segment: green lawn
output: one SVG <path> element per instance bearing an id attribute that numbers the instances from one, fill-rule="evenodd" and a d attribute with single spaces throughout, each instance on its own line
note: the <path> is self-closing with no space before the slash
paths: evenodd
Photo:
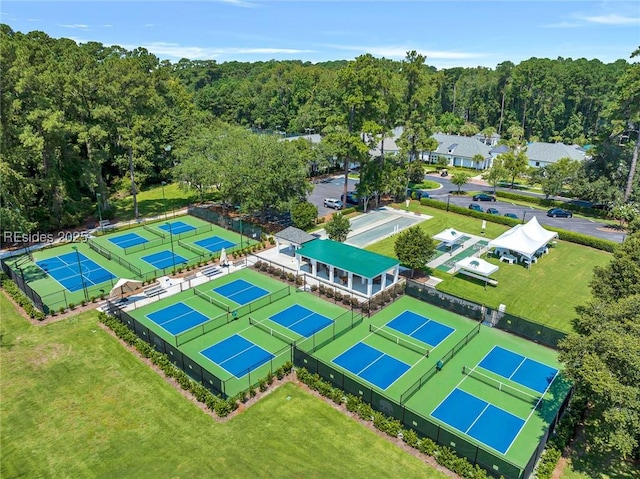
<path id="1" fill-rule="evenodd" d="M 139 213 L 139 217 L 144 218 L 163 215 L 165 211 L 165 202 L 166 204 L 166 212 L 170 214 L 175 211 L 200 201 L 200 196 L 196 190 L 189 190 L 179 187 L 178 183 L 172 183 L 164 186 L 164 201 L 163 198 L 163 189 L 161 185 L 152 186 L 144 189 L 138 193 L 137 197 Z M 111 203 L 117 207 L 116 221 L 126 221 L 134 219 L 133 202 L 133 198 L 130 194 L 122 198 L 111 200 Z M 211 200 L 213 196 L 212 194 L 205 194 L 205 200 Z"/>
<path id="2" fill-rule="evenodd" d="M 605 266 L 611 259 L 610 253 L 559 240 L 558 245 L 529 269 L 516 265 L 508 265 L 493 259 L 488 260 L 500 265 L 500 270 L 491 276 L 500 282 L 497 287 L 484 287 L 484 283 L 462 276 L 454 276 L 442 271 L 432 271 L 433 275 L 445 280 L 436 287 L 442 291 L 457 295 L 495 308 L 504 303 L 508 312 L 534 320 L 563 331 L 569 331 L 573 328 L 571 322 L 575 315 L 575 307 L 584 304 L 590 299 L 591 295 L 588 285 L 592 277 L 594 266 Z M 481 220 L 423 206 L 413 201 L 409 210 L 432 216 L 430 220 L 418 224 L 430 236 L 451 227 L 463 232 L 477 235 L 481 234 Z M 390 237 L 365 249 L 389 256 L 395 257 L 394 248 L 395 237 Z M 495 238 L 507 230 L 507 226 L 487 222 L 485 233 L 487 239 Z"/>
<path id="3" fill-rule="evenodd" d="M 218 424 L 185 398 L 99 327 L 96 312 L 90 312 L 43 327 L 31 326 L 17 314 L 11 304 L 0 293 L 0 321 L 2 360 L 0 420 L 1 477 L 154 477 L 239 477 L 315 478 L 336 477 L 368 478 L 372 477 L 445 478 L 442 474 L 292 384 L 285 385 L 230 421 Z"/>

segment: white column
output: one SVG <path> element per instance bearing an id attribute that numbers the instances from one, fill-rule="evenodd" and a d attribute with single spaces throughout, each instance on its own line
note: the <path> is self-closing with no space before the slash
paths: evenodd
<path id="1" fill-rule="evenodd" d="M 329 273 L 328 272 L 329 278 L 329 282 L 332 283 L 334 282 L 334 266 L 332 265 L 327 265 L 327 266 Z"/>
<path id="2" fill-rule="evenodd" d="M 313 276 L 317 276 L 317 260 L 313 259 L 311 259 L 312 273 Z"/>
<path id="3" fill-rule="evenodd" d="M 396 267 L 394 269 L 394 278 L 393 282 L 396 283 L 398 282 L 399 272 L 400 265 L 396 265 Z"/>
<path id="4" fill-rule="evenodd" d="M 276 244 L 276 250 L 279 255 L 280 252 L 280 243 L 278 238 L 276 236 L 275 240 Z"/>
<path id="5" fill-rule="evenodd" d="M 353 274 L 352 272 L 348 272 L 347 277 L 348 277 L 347 286 L 348 289 L 351 290 L 353 289 Z"/>
<path id="6" fill-rule="evenodd" d="M 300 272 L 301 264 L 301 255 L 296 253 L 295 255 L 297 267 L 297 271 Z"/>
<path id="7" fill-rule="evenodd" d="M 372 278 L 367 278 L 367 297 L 371 297 L 372 295 L 373 283 Z"/>
<path id="8" fill-rule="evenodd" d="M 386 280 L 387 274 L 385 271 L 381 276 L 381 291 L 385 289 L 386 287 Z"/>

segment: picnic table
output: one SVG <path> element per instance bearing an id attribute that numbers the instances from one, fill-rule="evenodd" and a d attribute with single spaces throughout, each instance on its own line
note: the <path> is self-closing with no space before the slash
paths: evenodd
<path id="1" fill-rule="evenodd" d="M 508 253 L 501 255 L 500 260 L 502 262 L 507 262 L 510 264 L 514 264 L 516 261 L 517 263 L 517 258 L 514 256 Z"/>

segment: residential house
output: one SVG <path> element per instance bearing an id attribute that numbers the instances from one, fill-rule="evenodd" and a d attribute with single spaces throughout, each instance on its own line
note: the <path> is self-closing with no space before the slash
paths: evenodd
<path id="1" fill-rule="evenodd" d="M 526 154 L 529 160 L 529 166 L 534 167 L 544 167 L 554 163 L 563 158 L 568 158 L 581 161 L 585 159 L 586 155 L 586 150 L 578 145 L 568 145 L 561 143 L 554 143 L 532 142 L 527 145 Z"/>

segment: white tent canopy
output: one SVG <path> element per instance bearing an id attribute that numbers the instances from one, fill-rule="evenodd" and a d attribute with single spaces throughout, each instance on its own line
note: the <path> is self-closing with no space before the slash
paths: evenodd
<path id="1" fill-rule="evenodd" d="M 467 257 L 456 262 L 455 267 L 456 272 L 461 269 L 475 273 L 482 276 L 488 276 L 492 274 L 498 270 L 499 266 L 493 264 L 479 258 L 475 257 Z"/>
<path id="2" fill-rule="evenodd" d="M 142 281 L 135 280 L 131 279 L 121 278 L 114 286 L 110 292 L 110 297 L 113 298 L 124 297 L 125 294 L 132 293 L 134 292 L 142 286 Z"/>
<path id="3" fill-rule="evenodd" d="M 500 236 L 489 242 L 488 246 L 513 251 L 530 259 L 534 256 L 537 251 L 544 247 L 554 238 L 558 236 L 557 233 L 546 230 L 540 226 L 536 218 L 534 216 L 527 224 L 521 225 L 517 225 L 504 233 Z"/>
<path id="4" fill-rule="evenodd" d="M 445 230 L 435 235 L 434 235 L 433 239 L 451 245 L 456 244 L 464 235 L 453 228 L 449 228 Z"/>

